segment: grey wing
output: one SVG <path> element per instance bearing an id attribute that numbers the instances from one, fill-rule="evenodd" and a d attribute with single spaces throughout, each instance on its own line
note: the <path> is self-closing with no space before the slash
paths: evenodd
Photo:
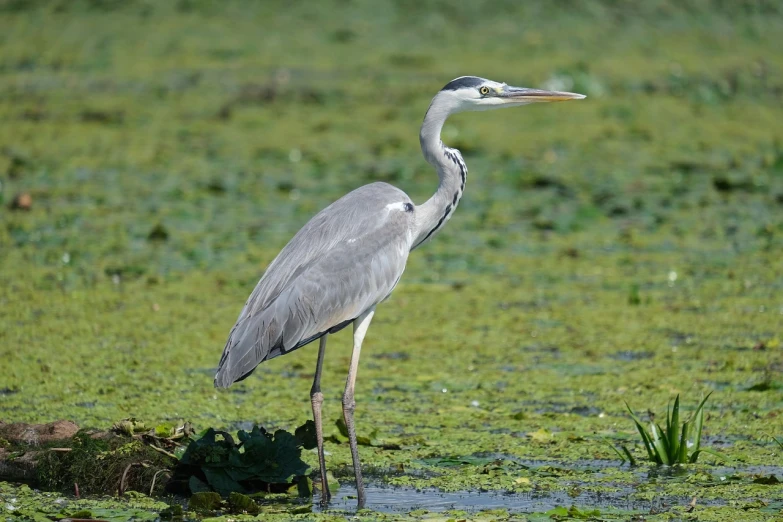
<path id="1" fill-rule="evenodd" d="M 375 183 L 356 190 L 326 208 L 305 225 L 273 261 L 249 298 L 229 336 L 215 378 L 216 387 L 226 387 L 248 376 L 259 363 L 294 350 L 330 332 L 337 331 L 389 296 L 403 273 L 412 242 L 413 213 L 409 198 L 400 190 L 382 183 Z"/>

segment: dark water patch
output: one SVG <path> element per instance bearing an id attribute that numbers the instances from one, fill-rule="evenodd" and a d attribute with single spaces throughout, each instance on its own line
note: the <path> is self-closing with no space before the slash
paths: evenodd
<path id="1" fill-rule="evenodd" d="M 560 355 L 560 349 L 557 345 L 543 344 L 531 344 L 523 347 L 524 352 L 538 352 L 549 353 L 555 355 Z"/>
<path id="2" fill-rule="evenodd" d="M 753 349 L 749 346 L 741 345 L 725 345 L 721 347 L 721 348 L 725 350 L 728 350 L 740 352 L 745 352 L 750 351 Z"/>
<path id="3" fill-rule="evenodd" d="M 217 370 L 214 366 L 209 368 L 187 368 L 184 370 L 187 375 L 205 375 L 214 376 Z"/>
<path id="4" fill-rule="evenodd" d="M 619 460 L 603 459 L 578 459 L 566 461 L 557 459 L 548 460 L 546 459 L 523 459 L 508 455 L 499 453 L 477 453 L 473 457 L 483 458 L 492 461 L 501 461 L 513 463 L 523 468 L 533 470 L 537 470 L 541 468 L 546 468 L 547 470 L 558 469 L 586 472 L 593 472 L 610 468 L 617 468 L 621 466 Z"/>
<path id="5" fill-rule="evenodd" d="M 499 302 L 498 307 L 503 310 L 513 309 L 517 309 L 528 310 L 542 308 L 548 306 L 548 302 L 535 300 L 524 301 L 518 300 L 520 301 Z"/>
<path id="6" fill-rule="evenodd" d="M 701 445 L 706 447 L 723 446 L 729 446 L 733 444 L 736 440 L 749 440 L 744 438 L 710 435 L 703 435 L 701 441 Z"/>
<path id="7" fill-rule="evenodd" d="M 0 388 L 0 396 L 4 396 L 13 395 L 19 392 L 19 389 L 15 388 L 3 387 L 5 388 Z"/>
<path id="8" fill-rule="evenodd" d="M 705 380 L 700 382 L 709 388 L 714 390 L 721 391 L 733 388 L 733 384 L 729 382 L 725 381 L 713 381 Z"/>
<path id="9" fill-rule="evenodd" d="M 774 475 L 783 482 L 783 463 L 777 465 L 749 465 L 740 467 L 732 466 L 719 466 L 711 470 L 711 473 L 715 476 L 721 477 L 722 476 L 726 477 L 734 475 L 741 474 L 756 476 L 765 476 Z"/>
<path id="10" fill-rule="evenodd" d="M 660 329 L 656 329 L 656 331 L 661 333 L 669 338 L 670 344 L 674 345 L 689 344 L 692 340 L 694 336 L 693 334 L 669 328 L 664 328 Z"/>
<path id="11" fill-rule="evenodd" d="M 613 353 L 609 357 L 616 360 L 624 361 L 628 362 L 653 358 L 656 354 L 654 352 L 646 351 L 632 351 L 626 350 Z"/>
<path id="12" fill-rule="evenodd" d="M 515 493 L 510 492 L 476 491 L 445 492 L 432 488 L 419 489 L 378 484 L 368 484 L 366 488 L 368 509 L 386 513 L 405 513 L 418 509 L 431 511 L 462 510 L 472 513 L 484 510 L 497 509 L 506 509 L 512 513 L 543 513 L 558 507 L 575 505 L 582 510 L 598 509 L 603 513 L 623 513 L 629 515 L 663 511 L 674 505 L 687 505 L 691 498 L 672 496 L 661 496 L 652 501 L 631 499 L 632 489 L 628 488 L 609 493 L 582 492 L 575 495 L 564 491 L 533 492 Z M 329 509 L 323 510 L 314 502 L 313 512 L 329 512 L 335 510 L 353 513 L 356 509 L 356 491 L 354 486 L 349 484 L 341 484 L 340 489 L 334 493 Z M 723 501 L 708 501 L 700 504 L 715 505 L 724 505 Z"/>
<path id="13" fill-rule="evenodd" d="M 232 432 L 241 430 L 246 431 L 251 431 L 257 423 L 253 421 L 239 421 L 229 425 L 226 431 Z"/>
<path id="14" fill-rule="evenodd" d="M 554 470 L 558 469 L 585 472 L 594 472 L 611 468 L 616 468 L 620 467 L 619 461 L 615 460 L 593 459 L 578 459 L 570 461 L 554 460 L 540 460 L 514 459 L 520 464 L 530 469 L 535 470 L 543 469 L 545 470 Z"/>
<path id="15" fill-rule="evenodd" d="M 506 428 L 496 428 L 489 430 L 489 434 L 500 435 L 509 435 L 516 438 L 521 438 L 525 436 L 525 432 L 521 431 L 513 430 Z M 520 414 L 520 418 L 524 418 L 524 416 Z"/>
<path id="16" fill-rule="evenodd" d="M 580 406 L 576 406 L 569 409 L 568 412 L 569 413 L 585 417 L 596 416 L 602 413 L 600 409 L 593 406 L 582 405 Z"/>
<path id="17" fill-rule="evenodd" d="M 639 478 L 652 484 L 677 483 L 699 484 L 703 486 L 710 487 L 731 484 L 743 484 L 757 483 L 769 485 L 775 485 L 783 481 L 783 466 L 767 465 L 750 465 L 741 467 L 729 466 L 721 466 L 696 469 L 685 466 L 659 466 L 648 468 L 645 473 L 639 473 Z"/>
<path id="18" fill-rule="evenodd" d="M 646 479 L 676 479 L 680 477 L 686 477 L 692 474 L 692 470 L 684 466 L 654 466 L 646 470 Z"/>
<path id="19" fill-rule="evenodd" d="M 617 373 L 619 370 L 614 370 L 608 371 L 607 369 L 600 365 L 585 363 L 577 363 L 559 362 L 557 363 L 543 363 L 530 365 L 533 368 L 543 370 L 550 370 L 563 375 L 572 376 L 595 375 L 603 375 L 609 373 Z"/>
<path id="20" fill-rule="evenodd" d="M 766 379 L 744 388 L 744 391 L 761 392 L 766 392 L 778 390 L 783 388 L 783 383 L 775 381 L 767 380 Z"/>
<path id="21" fill-rule="evenodd" d="M 374 354 L 373 357 L 378 359 L 399 360 L 405 361 L 410 358 L 410 354 L 406 352 L 389 352 L 383 353 Z"/>
<path id="22" fill-rule="evenodd" d="M 535 412 L 540 414 L 549 413 L 573 414 L 586 417 L 596 416 L 602 412 L 602 410 L 593 406 L 584 405 L 570 406 L 569 404 L 559 403 L 550 403 L 548 406 L 536 409 Z"/>
<path id="23" fill-rule="evenodd" d="M 477 453 L 466 458 L 472 459 L 477 463 L 508 463 L 520 468 L 547 475 L 568 475 L 576 473 L 594 473 L 599 475 L 607 470 L 617 469 L 630 470 L 641 479 L 646 478 L 675 479 L 679 477 L 686 477 L 699 473 L 707 472 L 715 476 L 729 476 L 739 474 L 758 476 L 764 476 L 775 475 L 783 480 L 783 464 L 731 466 L 727 465 L 701 467 L 697 468 L 686 466 L 659 466 L 647 465 L 629 466 L 616 459 L 577 459 L 573 460 L 547 459 L 523 459 L 500 453 L 490 453 Z M 704 437 L 702 446 L 706 447 L 721 444 L 721 440 L 715 437 Z"/>

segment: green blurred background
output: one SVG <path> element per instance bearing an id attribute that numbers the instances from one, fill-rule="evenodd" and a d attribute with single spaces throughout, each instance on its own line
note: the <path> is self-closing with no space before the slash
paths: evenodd
<path id="1" fill-rule="evenodd" d="M 378 179 L 398 185 L 420 203 L 432 193 L 438 180 L 419 152 L 418 127 L 431 97 L 454 76 L 477 75 L 519 86 L 558 88 L 587 94 L 582 102 L 456 116 L 444 128 L 444 143 L 461 149 L 470 170 L 466 194 L 455 217 L 432 243 L 414 254 L 394 298 L 380 308 L 370 332 L 359 378 L 359 425 L 388 437 L 443 438 L 441 451 L 427 447 L 366 457 L 380 466 L 434 452 L 468 454 L 491 447 L 522 456 L 588 455 L 612 458 L 593 434 L 633 434 L 624 414 L 623 398 L 639 409 L 661 406 L 678 391 L 694 400 L 712 389 L 716 413 L 706 428 L 752 442 L 781 429 L 780 377 L 783 312 L 783 6 L 779 1 L 443 1 L 206 2 L 0 0 L 0 419 L 46 422 L 63 416 L 98 427 L 132 414 L 151 422 L 192 419 L 197 425 L 234 428 L 255 421 L 290 428 L 307 419 L 314 352 L 310 347 L 271 362 L 228 393 L 216 394 L 210 382 L 229 329 L 264 267 L 312 214 L 353 188 Z M 328 416 L 336 417 L 349 354 L 349 338 L 342 333 L 330 343 L 325 380 Z M 510 434 L 541 429 L 561 434 L 557 446 L 522 444 Z M 754 462 L 770 459 L 770 447 L 732 448 Z M 335 463 L 348 464 L 346 448 L 334 445 Z M 569 445 L 567 434 L 588 438 L 580 446 Z M 585 406 L 589 415 L 568 413 Z"/>
<path id="2" fill-rule="evenodd" d="M 467 200 L 440 243 L 469 242 L 474 256 L 491 240 L 514 253 L 538 248 L 538 229 L 562 236 L 587 231 L 611 242 L 623 228 L 643 235 L 665 229 L 747 249 L 780 232 L 781 93 L 780 6 L 778 2 L 434 2 L 112 2 L 42 2 L 5 0 L 2 4 L 2 198 L 7 205 L 17 193 L 28 192 L 34 201 L 31 213 L 3 212 L 3 272 L 20 263 L 61 272 L 63 290 L 93 285 L 109 272 L 153 276 L 207 269 L 247 269 L 247 255 L 255 255 L 252 280 L 263 266 L 265 248 L 277 249 L 310 215 L 350 189 L 376 179 L 397 183 L 420 202 L 431 194 L 436 179 L 418 152 L 417 127 L 432 95 L 451 78 L 468 73 L 519 85 L 567 88 L 587 94 L 590 102 L 457 117 L 444 130 L 444 140 L 463 150 L 472 172 Z M 164 241 L 148 241 L 158 225 Z M 411 275 L 415 279 L 431 277 L 423 270 Z"/>

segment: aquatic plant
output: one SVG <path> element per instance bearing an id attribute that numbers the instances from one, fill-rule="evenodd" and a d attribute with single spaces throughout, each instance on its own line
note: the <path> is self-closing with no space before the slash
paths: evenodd
<path id="1" fill-rule="evenodd" d="M 628 461 L 631 466 L 635 466 L 637 462 L 631 453 L 625 445 L 620 445 L 619 451 L 612 443 L 605 439 L 602 441 L 610 447 L 618 456 L 622 462 Z"/>
<path id="2" fill-rule="evenodd" d="M 226 432 L 208 429 L 198 438 L 190 442 L 175 471 L 170 488 L 178 489 L 178 484 L 186 483 L 191 493 L 215 491 L 227 497 L 232 492 L 270 491 L 283 492 L 294 486 L 298 486 L 301 494 L 309 494 L 309 487 L 302 487 L 307 484 L 303 478 L 309 467 L 301 458 L 301 450 L 315 447 L 313 422 L 309 421 L 292 433 L 282 430 L 271 433 L 256 425 L 249 433 L 241 429 L 237 435 L 239 442 L 235 443 L 233 437 Z"/>
<path id="3" fill-rule="evenodd" d="M 648 431 L 626 401 L 626 406 L 633 420 L 645 446 L 650 460 L 660 465 L 669 465 L 695 463 L 700 455 L 704 450 L 700 448 L 700 442 L 704 418 L 704 404 L 711 394 L 710 392 L 701 402 L 689 419 L 680 425 L 679 393 L 670 409 L 667 405 L 666 425 L 665 429 L 651 420 Z"/>

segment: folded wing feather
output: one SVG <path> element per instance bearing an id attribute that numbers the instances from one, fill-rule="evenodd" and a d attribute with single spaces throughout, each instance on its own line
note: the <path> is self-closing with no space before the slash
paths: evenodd
<path id="1" fill-rule="evenodd" d="M 248 300 L 231 332 L 223 353 L 215 379 L 215 386 L 225 387 L 248 376 L 259 363 L 294 350 L 326 334 L 346 326 L 363 312 L 388 297 L 402 275 L 411 245 L 413 214 L 387 204 L 410 199 L 402 191 L 384 183 L 374 183 L 351 192 L 322 211 L 303 227 L 270 265 Z"/>

